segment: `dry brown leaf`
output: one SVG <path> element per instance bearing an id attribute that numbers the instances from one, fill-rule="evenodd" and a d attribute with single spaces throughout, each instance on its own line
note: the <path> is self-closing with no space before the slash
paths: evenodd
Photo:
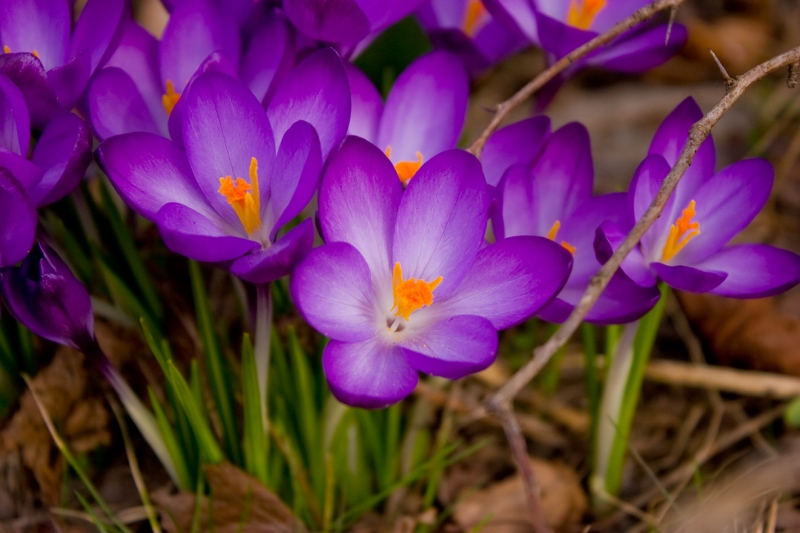
<path id="1" fill-rule="evenodd" d="M 88 376 L 84 364 L 84 356 L 79 352 L 62 346 L 57 351 L 50 365 L 39 372 L 32 380 L 32 385 L 44 408 L 52 419 L 57 429 L 69 447 L 78 453 L 86 453 L 102 445 L 110 444 L 111 436 L 108 430 L 109 414 L 102 400 L 97 397 L 87 397 Z M 39 487 L 42 502 L 46 505 L 57 505 L 60 501 L 60 488 L 63 475 L 63 459 L 55 446 L 30 392 L 26 391 L 21 398 L 20 407 L 0 435 L 0 469 L 5 469 L 5 462 L 18 454 L 22 459 L 22 465 L 31 471 Z"/>
<path id="2" fill-rule="evenodd" d="M 476 492 L 466 493 L 455 507 L 454 519 L 463 529 L 468 530 L 488 519 L 481 531 L 487 533 L 522 533 L 530 531 L 529 511 L 520 475 L 515 476 Z M 565 465 L 531 458 L 531 464 L 541 489 L 543 507 L 548 523 L 559 533 L 569 533 L 580 530 L 581 519 L 587 508 L 587 499 L 575 472 Z"/>
<path id="3" fill-rule="evenodd" d="M 218 465 L 205 465 L 204 470 L 207 482 L 211 490 L 212 513 L 209 517 L 209 499 L 203 497 L 201 515 L 201 531 L 211 531 L 211 523 L 215 533 L 299 533 L 307 531 L 302 524 L 275 494 L 262 485 L 258 480 L 234 466 L 226 463 Z M 197 496 L 185 492 L 173 495 L 153 495 L 155 501 L 161 507 L 165 531 L 176 533 L 190 531 Z"/>
<path id="4" fill-rule="evenodd" d="M 678 298 L 688 318 L 708 342 L 718 361 L 726 365 L 800 376 L 800 320 L 781 312 L 775 299 L 738 300 L 703 294 L 678 293 Z"/>
<path id="5" fill-rule="evenodd" d="M 736 16 L 727 16 L 708 23 L 696 17 L 685 21 L 689 35 L 684 54 L 710 63 L 712 59 L 708 51 L 713 50 L 732 77 L 744 72 L 770 57 L 775 43 L 771 27 L 766 21 L 748 17 Z"/>

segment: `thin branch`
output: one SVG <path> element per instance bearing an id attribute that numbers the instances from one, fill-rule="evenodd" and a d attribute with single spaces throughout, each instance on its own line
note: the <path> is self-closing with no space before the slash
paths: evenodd
<path id="1" fill-rule="evenodd" d="M 574 50 L 543 71 L 510 98 L 497 106 L 495 115 L 490 123 L 468 149 L 472 153 L 479 157 L 488 139 L 499 127 L 510 112 L 550 81 L 574 63 L 596 49 L 608 43 L 623 33 L 649 19 L 660 12 L 669 9 L 674 13 L 685 0 L 658 0 L 642 8 L 607 31 Z"/>

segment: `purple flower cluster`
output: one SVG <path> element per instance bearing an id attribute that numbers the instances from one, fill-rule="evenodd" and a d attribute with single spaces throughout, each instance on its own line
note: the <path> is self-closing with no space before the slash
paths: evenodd
<path id="1" fill-rule="evenodd" d="M 412 393 L 420 372 L 456 379 L 488 367 L 496 357 L 499 331 L 538 315 L 547 321 L 564 322 L 593 276 L 645 210 L 684 145 L 690 125 L 701 116 L 698 107 L 688 99 L 662 125 L 628 192 L 593 196 L 593 167 L 587 130 L 577 122 L 553 131 L 547 117 L 530 118 L 497 131 L 488 141 L 481 160 L 458 148 L 469 98 L 469 76 L 532 41 L 558 59 L 645 4 L 641 1 L 583 0 L 470 0 L 393 3 L 364 0 L 297 0 L 269 1 L 173 0 L 164 3 L 172 15 L 160 41 L 130 20 L 124 0 L 89 0 L 73 28 L 69 0 L 5 0 L 0 9 L 0 206 L 0 293 L 14 315 L 43 337 L 79 347 L 93 339 L 88 294 L 53 251 L 35 243 L 37 208 L 65 196 L 83 176 L 91 158 L 91 131 L 101 141 L 94 156 L 120 196 L 133 210 L 156 225 L 167 247 L 180 254 L 226 268 L 245 281 L 263 285 L 290 274 L 292 299 L 303 317 L 329 340 L 321 361 L 334 395 L 347 404 L 371 408 L 389 405 Z M 762 244 L 724 247 L 759 211 L 771 189 L 772 169 L 764 160 L 743 161 L 715 173 L 713 140 L 706 141 L 664 213 L 624 264 L 586 319 L 596 323 L 624 323 L 644 315 L 658 299 L 657 279 L 680 289 L 742 297 L 772 295 L 800 281 L 800 257 Z M 440 49 L 417 59 L 399 77 L 384 101 L 367 77 L 348 61 L 378 32 L 414 10 Z M 627 71 L 644 70 L 667 59 L 685 39 L 685 30 L 675 25 L 670 45 L 664 46 L 665 25 L 636 28 L 575 66 L 600 65 Z M 317 219 L 304 213 L 317 195 Z M 69 313 L 67 302 L 80 302 L 80 313 Z M 496 241 L 486 240 L 489 219 Z M 314 248 L 316 228 L 325 244 Z"/>

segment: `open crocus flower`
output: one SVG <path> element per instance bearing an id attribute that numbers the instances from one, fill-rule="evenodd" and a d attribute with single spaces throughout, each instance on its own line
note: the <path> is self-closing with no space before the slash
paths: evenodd
<path id="1" fill-rule="evenodd" d="M 181 145 L 151 133 L 132 133 L 113 137 L 103 142 L 97 150 L 99 162 L 122 197 L 141 215 L 157 224 L 166 243 L 172 250 L 197 260 L 227 264 L 235 275 L 254 283 L 266 283 L 287 274 L 296 262 L 308 252 L 313 244 L 314 230 L 312 220 L 305 220 L 278 239 L 278 231 L 303 209 L 315 192 L 322 163 L 319 137 L 331 138 L 332 133 L 318 136 L 314 127 L 300 119 L 282 133 L 271 123 L 259 102 L 247 88 L 236 79 L 216 72 L 200 75 L 185 96 Z M 349 101 L 345 98 L 341 104 L 347 108 Z M 297 94 L 298 102 L 303 102 L 303 95 Z M 281 137 L 276 151 L 276 136 Z M 337 124 L 328 124 L 335 131 Z"/>
<path id="2" fill-rule="evenodd" d="M 416 14 L 435 47 L 453 52 L 458 56 L 472 75 L 476 74 L 528 45 L 528 41 L 517 32 L 510 31 L 490 14 L 481 0 L 431 0 L 420 8 Z"/>
<path id="3" fill-rule="evenodd" d="M 384 106 L 377 90 L 361 71 L 349 64 L 347 69 L 352 95 L 352 111 L 348 133 L 365 138 L 380 148 L 393 163 L 402 182 L 407 183 L 426 160 L 441 152 L 455 147 L 465 120 L 469 89 L 469 82 L 463 66 L 455 56 L 446 52 L 438 51 L 426 55 L 413 62 L 399 77 L 390 92 Z"/>
<path id="4" fill-rule="evenodd" d="M 487 219 L 487 191 L 479 163 L 472 155 L 458 149 L 444 152 L 425 162 L 404 192 L 395 171 L 381 150 L 358 137 L 349 137 L 327 166 L 319 192 L 319 221 L 326 244 L 312 251 L 295 270 L 291 282 L 292 297 L 309 324 L 331 339 L 323 352 L 322 365 L 333 393 L 343 403 L 372 409 L 393 404 L 411 393 L 418 380 L 418 371 L 456 379 L 487 367 L 496 358 L 497 332 L 529 318 L 563 287 L 573 259 L 563 247 L 540 237 L 516 237 L 482 248 Z"/>
<path id="5" fill-rule="evenodd" d="M 40 129 L 59 111 L 71 109 L 81 97 L 92 74 L 107 58 L 113 50 L 120 25 L 126 14 L 125 0 L 88 0 L 76 24 L 72 27 L 72 3 L 67 0 L 4 0 L 0 6 L 0 71 L 20 87 L 27 101 L 33 126 Z"/>
<path id="6" fill-rule="evenodd" d="M 628 255 L 621 268 L 626 275 L 641 285 L 654 285 L 659 278 L 675 289 L 702 293 L 707 292 L 731 297 L 754 298 L 777 294 L 800 282 L 800 256 L 772 246 L 757 244 L 725 245 L 755 217 L 769 197 L 773 179 L 773 168 L 764 159 L 750 159 L 735 163 L 715 173 L 715 149 L 710 136 L 703 144 L 666 205 L 662 214 L 644 235 L 639 246 Z M 629 212 L 638 219 L 650 205 L 663 181 L 678 158 L 688 138 L 689 128 L 704 115 L 695 102 L 690 98 L 679 105 L 661 125 L 650 147 L 649 154 L 637 171 L 629 192 Z M 622 241 L 625 232 L 611 223 L 605 223 L 598 232 L 595 243 L 599 258 L 605 260 Z"/>
<path id="7" fill-rule="evenodd" d="M 615 193 L 592 197 L 593 168 L 588 131 L 579 123 L 571 123 L 551 134 L 540 151 L 534 150 L 537 156 L 531 164 L 516 164 L 508 169 L 498 187 L 497 201 L 493 207 L 492 221 L 496 236 L 500 239 L 521 235 L 537 235 L 558 242 L 574 256 L 574 265 L 568 281 L 557 297 L 539 312 L 539 316 L 548 321 L 560 323 L 567 318 L 584 293 L 591 278 L 601 266 L 595 255 L 593 244 L 595 231 L 604 221 L 612 221 L 620 227 L 630 228 L 626 206 L 627 198 L 625 193 Z M 659 292 L 655 287 L 643 288 L 620 275 L 614 277 L 586 318 L 587 321 L 603 324 L 629 322 L 645 314 L 658 300 Z M 530 121 L 542 120 L 538 117 Z"/>
<path id="8" fill-rule="evenodd" d="M 28 158 L 31 139 L 29 114 L 23 94 L 8 78 L 0 73 L 0 124 L 4 124 L 0 132 L 0 218 L 0 266 L 12 265 L 21 260 L 33 246 L 37 219 L 36 208 L 56 201 L 72 191 L 83 176 L 91 160 L 91 135 L 88 125 L 77 115 L 67 112 L 62 112 L 54 116 L 48 123 Z"/>

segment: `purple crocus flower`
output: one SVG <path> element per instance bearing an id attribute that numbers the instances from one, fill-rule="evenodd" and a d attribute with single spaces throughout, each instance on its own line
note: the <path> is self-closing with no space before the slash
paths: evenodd
<path id="1" fill-rule="evenodd" d="M 395 171 L 380 149 L 358 137 L 349 137 L 327 166 L 319 194 L 319 221 L 326 244 L 312 251 L 296 269 L 291 280 L 291 294 L 301 313 L 314 328 L 331 339 L 323 353 L 322 364 L 333 394 L 344 403 L 373 409 L 393 404 L 411 393 L 418 381 L 418 371 L 456 379 L 489 366 L 496 356 L 497 332 L 529 318 L 563 287 L 573 260 L 567 250 L 541 237 L 514 237 L 483 248 L 488 200 L 484 178 L 477 159 L 462 150 L 444 151 L 424 163 L 404 192 Z"/>
<path id="2" fill-rule="evenodd" d="M 631 228 L 626 208 L 626 193 L 615 193 L 592 197 L 593 168 L 588 131 L 580 123 L 570 123 L 548 136 L 541 149 L 536 145 L 520 146 L 524 151 L 520 154 L 507 154 L 506 161 L 522 160 L 528 154 L 533 153 L 536 157 L 528 164 L 513 164 L 505 173 L 498 187 L 497 200 L 494 204 L 492 218 L 494 231 L 498 239 L 522 235 L 537 235 L 558 242 L 573 254 L 574 265 L 566 285 L 556 298 L 539 312 L 539 316 L 548 321 L 560 323 L 567 318 L 584 293 L 591 278 L 601 266 L 595 256 L 593 241 L 595 230 L 605 221 L 612 221 L 620 227 Z M 630 322 L 645 314 L 659 298 L 659 291 L 654 287 L 644 288 L 619 275 L 614 277 L 586 318 L 587 321 L 601 324 Z M 524 126 L 516 126 L 516 131 L 540 131 L 543 117 L 535 117 Z M 499 131 L 500 138 L 512 138 L 514 134 Z"/>
<path id="3" fill-rule="evenodd" d="M 58 200 L 67 194 L 78 184 L 91 160 L 91 135 L 88 125 L 77 115 L 67 112 L 62 112 L 54 116 L 48 123 L 28 158 L 31 140 L 29 115 L 24 96 L 16 85 L 0 73 L 0 155 L 0 250 L 0 266 L 12 265 L 23 259 L 33 245 L 37 220 L 36 208 Z"/>
<path id="4" fill-rule="evenodd" d="M 151 133 L 131 133 L 110 138 L 101 144 L 97 152 L 100 164 L 123 199 L 144 217 L 156 223 L 166 243 L 172 250 L 197 260 L 227 264 L 234 274 L 252 283 L 266 283 L 287 274 L 298 260 L 307 254 L 313 244 L 314 230 L 312 220 L 305 220 L 278 239 L 278 231 L 300 213 L 316 191 L 324 153 L 339 142 L 344 135 L 349 108 L 349 95 L 345 92 L 335 107 L 319 109 L 320 102 L 300 86 L 292 86 L 293 108 L 280 108 L 268 116 L 252 93 L 237 80 L 218 72 L 200 75 L 181 99 L 184 106 L 181 145 Z M 316 113 L 318 131 L 303 119 Z M 289 116 L 298 117 L 292 124 Z M 336 55 L 330 50 L 321 53 Z"/>
<path id="5" fill-rule="evenodd" d="M 441 152 L 455 147 L 462 129 L 466 115 L 469 92 L 469 82 L 464 67 L 455 56 L 447 52 L 437 51 L 423 56 L 412 63 L 399 77 L 389 93 L 385 107 L 377 90 L 363 73 L 352 65 L 346 66 L 352 94 L 352 111 L 348 133 L 365 138 L 384 151 L 394 165 L 401 180 L 405 183 L 412 178 L 423 162 Z"/>
<path id="6" fill-rule="evenodd" d="M 427 32 L 435 48 L 451 51 L 458 56 L 472 75 L 476 74 L 528 45 L 528 40 L 517 32 L 510 31 L 490 14 L 481 0 L 431 0 L 418 9 L 416 15 Z"/>
<path id="7" fill-rule="evenodd" d="M 72 6 L 68 0 L 4 0 L 0 5 L 0 46 L 4 53 L 0 54 L 0 71 L 20 87 L 27 101 L 33 126 L 40 129 L 59 111 L 71 109 L 80 99 L 93 72 L 102 65 L 113 50 L 121 22 L 126 16 L 126 4 L 124 0 L 88 0 L 76 24 L 72 26 Z"/>
<path id="8" fill-rule="evenodd" d="M 730 297 L 753 298 L 775 295 L 800 282 L 800 256 L 772 246 L 756 244 L 725 245 L 754 218 L 768 199 L 773 181 L 773 168 L 764 159 L 750 159 L 735 163 L 715 173 L 715 150 L 710 136 L 700 147 L 693 161 L 665 206 L 663 213 L 643 236 L 639 246 L 628 255 L 621 268 L 625 275 L 641 285 L 654 285 L 659 278 L 674 288 L 691 292 L 707 292 Z M 649 153 L 636 172 L 629 192 L 628 211 L 637 219 L 643 215 L 687 142 L 689 128 L 704 115 L 692 98 L 687 98 L 667 117 L 658 130 L 650 147 Z M 624 231 L 612 223 L 604 223 L 597 233 L 595 244 L 599 259 L 606 260 L 626 235 Z"/>

